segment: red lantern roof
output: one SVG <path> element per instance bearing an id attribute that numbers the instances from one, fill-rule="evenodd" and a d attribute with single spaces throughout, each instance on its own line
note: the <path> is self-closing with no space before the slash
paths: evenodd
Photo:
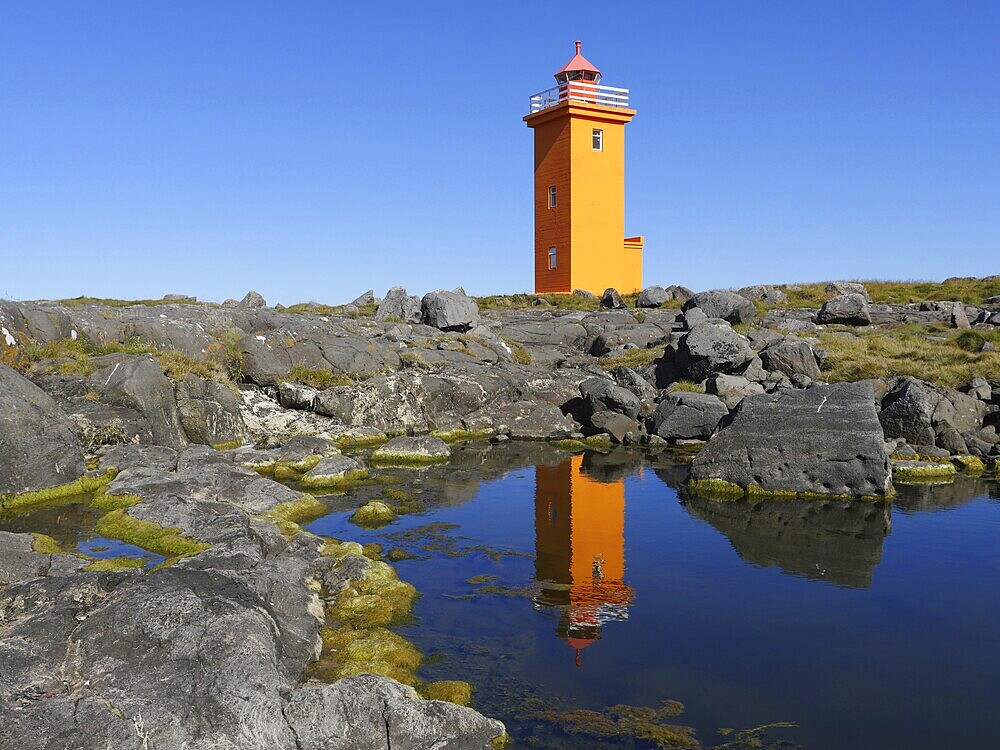
<path id="1" fill-rule="evenodd" d="M 599 78 L 601 75 L 600 71 L 581 54 L 581 40 L 575 40 L 576 51 L 575 56 L 554 74 L 557 78 L 560 74 L 579 71 L 584 71 L 595 74 Z"/>

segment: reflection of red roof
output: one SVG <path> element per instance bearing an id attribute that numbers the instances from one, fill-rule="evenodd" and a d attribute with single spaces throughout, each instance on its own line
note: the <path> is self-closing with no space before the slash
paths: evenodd
<path id="1" fill-rule="evenodd" d="M 578 651 L 596 642 L 596 639 L 586 638 L 567 637 L 562 639 L 572 648 Z"/>
<path id="2" fill-rule="evenodd" d="M 580 54 L 581 40 L 575 41 L 576 49 L 576 55 L 560 69 L 556 73 L 557 77 L 561 73 L 572 71 L 589 71 L 600 74 L 599 70 L 585 58 Z"/>

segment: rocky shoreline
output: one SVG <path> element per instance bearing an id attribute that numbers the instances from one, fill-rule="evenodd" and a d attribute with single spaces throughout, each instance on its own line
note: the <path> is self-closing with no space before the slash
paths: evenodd
<path id="1" fill-rule="evenodd" d="M 117 565 L 61 549 L 57 540 L 38 534 L 0 532 L 0 744 L 30 748 L 339 748 L 498 747 L 504 742 L 504 726 L 452 701 L 465 690 L 417 681 L 410 647 L 389 629 L 407 616 L 415 592 L 384 561 L 355 544 L 319 538 L 298 525 L 325 512 L 322 502 L 275 479 L 318 493 L 369 481 L 376 466 L 412 467 L 449 461 L 449 441 L 549 440 L 553 450 L 579 452 L 618 444 L 644 450 L 676 450 L 691 458 L 686 491 L 708 503 L 735 497 L 891 498 L 896 482 L 948 482 L 956 472 L 995 472 L 1000 458 L 1000 371 L 993 370 L 992 338 L 1000 331 L 1000 301 L 873 303 L 865 286 L 838 282 L 818 308 L 786 306 L 792 288 L 753 287 L 734 292 L 652 287 L 628 303 L 611 289 L 601 299 L 573 298 L 587 309 L 569 310 L 540 297 L 525 305 L 480 304 L 459 290 L 414 297 L 395 287 L 380 301 L 370 292 L 341 307 L 269 308 L 257 294 L 215 306 L 184 297 L 133 305 L 95 301 L 0 303 L 0 514 L 12 515 L 50 504 L 83 503 L 99 515 L 99 533 L 158 555 L 162 562 L 149 573 L 124 559 Z M 921 346 L 952 346 L 959 331 L 980 348 L 966 358 L 974 372 L 963 382 L 946 385 L 895 373 L 828 383 L 832 348 L 842 342 L 879 346 L 883 336 L 916 336 Z M 359 522 L 384 522 L 403 509 L 386 497 L 359 507 Z"/>

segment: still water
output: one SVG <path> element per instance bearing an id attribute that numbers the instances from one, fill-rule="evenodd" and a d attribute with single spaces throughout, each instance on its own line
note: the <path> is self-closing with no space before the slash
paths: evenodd
<path id="1" fill-rule="evenodd" d="M 654 743 L 606 737 L 588 742 L 585 735 L 570 736 L 536 714 L 539 707 L 602 709 L 612 705 L 658 706 L 665 700 L 681 701 L 685 711 L 670 722 L 692 727 L 706 746 L 724 743 L 720 727 L 748 728 L 775 721 L 797 724 L 767 735 L 812 750 L 970 749 L 1000 747 L 1000 510 L 997 484 L 964 479 L 947 487 L 901 488 L 895 504 L 769 501 L 754 503 L 714 502 L 680 497 L 676 487 L 684 469 L 665 461 L 551 454 L 542 465 L 481 451 L 464 457 L 459 450 L 450 468 L 434 470 L 415 484 L 427 508 L 376 531 L 361 530 L 347 520 L 358 498 L 330 499 L 338 509 L 309 526 L 314 532 L 372 543 L 418 556 L 397 562 L 398 573 L 421 591 L 413 622 L 399 630 L 429 656 L 421 675 L 428 679 L 467 679 L 475 685 L 475 708 L 504 720 L 519 747 L 654 747 Z M 474 480 L 478 463 L 488 479 Z"/>

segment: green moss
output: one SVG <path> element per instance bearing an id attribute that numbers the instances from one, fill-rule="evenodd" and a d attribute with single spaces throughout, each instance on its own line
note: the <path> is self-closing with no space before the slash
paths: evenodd
<path id="1" fill-rule="evenodd" d="M 599 451 L 604 452 L 610 451 L 615 446 L 609 437 L 605 435 L 593 435 L 585 438 L 583 441 L 588 448 Z"/>
<path id="2" fill-rule="evenodd" d="M 276 505 L 266 512 L 265 516 L 277 522 L 283 521 L 297 523 L 306 520 L 310 521 L 325 515 L 329 510 L 325 504 L 308 494 L 303 494 L 300 498 Z"/>
<path id="3" fill-rule="evenodd" d="M 488 439 L 492 433 L 488 430 L 474 431 L 457 429 L 448 431 L 440 431 L 432 432 L 431 434 L 449 444 L 479 441 Z"/>
<path id="4" fill-rule="evenodd" d="M 943 482 L 951 482 L 956 474 L 956 467 L 952 464 L 933 463 L 919 464 L 910 461 L 905 464 L 897 464 L 893 466 L 893 480 L 900 483 Z"/>
<path id="5" fill-rule="evenodd" d="M 398 453 L 380 453 L 377 451 L 370 456 L 369 461 L 373 464 L 385 466 L 398 466 L 402 467 L 415 466 L 428 466 L 447 462 L 450 456 L 427 456 L 418 454 Z"/>
<path id="6" fill-rule="evenodd" d="M 382 552 L 383 548 L 381 544 L 372 542 L 370 543 L 364 544 L 362 548 L 364 556 L 372 560 L 382 560 Z"/>
<path id="7" fill-rule="evenodd" d="M 144 565 L 144 560 L 132 557 L 115 557 L 109 558 L 96 559 L 92 562 L 82 569 L 89 572 L 108 572 L 129 569 L 142 568 Z"/>
<path id="8" fill-rule="evenodd" d="M 302 476 L 299 480 L 299 484 L 304 488 L 311 489 L 320 489 L 341 488 L 355 483 L 368 477 L 368 471 L 364 469 L 356 469 L 337 475 Z"/>
<path id="9" fill-rule="evenodd" d="M 313 676 L 332 681 L 344 677 L 361 674 L 379 674 L 409 685 L 416 685 L 419 681 L 414 673 L 422 661 L 422 655 L 416 647 L 398 635 L 382 627 L 361 629 L 348 625 L 342 625 L 335 628 L 326 628 L 321 632 L 324 648 L 320 661 L 311 670 Z"/>
<path id="10" fill-rule="evenodd" d="M 982 460 L 978 457 L 970 455 L 962 455 L 952 457 L 952 462 L 958 470 L 971 475 L 978 475 L 986 472 L 986 466 Z"/>
<path id="11" fill-rule="evenodd" d="M 505 733 L 490 740 L 490 747 L 494 750 L 503 750 L 508 747 L 512 740 L 508 734 Z"/>
<path id="12" fill-rule="evenodd" d="M 32 547 L 32 551 L 41 554 L 58 554 L 62 553 L 62 549 L 56 540 L 50 536 L 41 533 L 31 532 L 33 538 Z"/>
<path id="13" fill-rule="evenodd" d="M 102 493 L 94 497 L 89 504 L 93 508 L 110 510 L 123 509 L 133 506 L 141 502 L 141 498 L 133 494 L 112 494 Z"/>
<path id="14" fill-rule="evenodd" d="M 212 546 L 197 539 L 184 536 L 180 529 L 164 527 L 152 521 L 141 520 L 129 515 L 122 508 L 108 512 L 98 520 L 95 529 L 99 534 L 135 545 L 149 551 L 169 557 L 178 557 L 196 554 Z"/>
<path id="15" fill-rule="evenodd" d="M 466 706 L 471 704 L 473 689 L 471 684 L 463 681 L 441 680 L 427 684 L 422 691 L 424 697 L 429 700 L 439 700 Z"/>
<path id="16" fill-rule="evenodd" d="M 109 469 L 105 474 L 95 477 L 81 477 L 73 482 L 45 489 L 16 494 L 7 495 L 0 497 L 0 508 L 7 509 L 32 507 L 45 504 L 62 499 L 100 491 L 110 483 L 117 475 L 117 470 Z"/>
<path id="17" fill-rule="evenodd" d="M 350 521 L 360 526 L 367 528 L 378 528 L 384 526 L 397 518 L 396 514 L 394 510 L 385 503 L 378 501 L 370 501 L 356 510 L 350 518 Z"/>
<path id="18" fill-rule="evenodd" d="M 319 553 L 324 556 L 339 559 L 345 558 L 350 555 L 363 556 L 364 551 L 362 545 L 356 542 L 350 541 L 340 542 L 332 539 L 324 542 L 320 548 Z"/>
<path id="19" fill-rule="evenodd" d="M 580 440 L 570 439 L 562 439 L 551 442 L 551 444 L 558 449 L 573 453 L 577 453 L 585 451 L 588 449 L 588 445 L 584 442 Z"/>
<path id="20" fill-rule="evenodd" d="M 353 582 L 351 586 L 338 594 L 330 610 L 330 615 L 340 622 L 350 624 L 356 628 L 385 627 L 405 621 L 409 617 L 416 591 L 410 584 L 400 581 L 393 568 L 386 563 L 371 561 L 371 566 L 362 580 Z"/>
<path id="21" fill-rule="evenodd" d="M 397 562 L 405 560 L 416 559 L 417 556 L 406 550 L 401 548 L 393 548 L 386 553 L 386 558 L 391 562 Z"/>
<path id="22" fill-rule="evenodd" d="M 695 495 L 711 499 L 737 499 L 741 498 L 746 494 L 744 489 L 738 485 L 724 480 L 711 478 L 713 479 L 693 479 L 688 482 L 687 487 L 690 492 Z"/>
<path id="23" fill-rule="evenodd" d="M 226 451 L 238 449 L 243 445 L 243 441 L 239 439 L 235 439 L 230 441 L 213 444 L 211 447 L 216 450 L 222 451 Z"/>

